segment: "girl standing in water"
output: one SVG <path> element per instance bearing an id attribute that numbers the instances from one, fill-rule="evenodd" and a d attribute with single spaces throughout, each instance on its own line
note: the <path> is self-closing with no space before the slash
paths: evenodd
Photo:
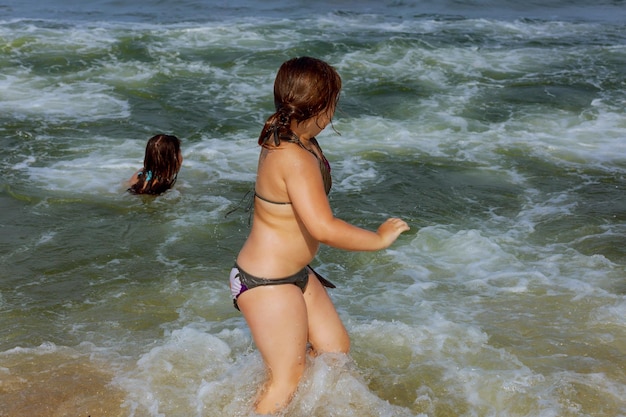
<path id="1" fill-rule="evenodd" d="M 349 337 L 324 286 L 333 286 L 307 266 L 315 256 L 321 243 L 337 248 L 354 251 L 371 251 L 383 249 L 392 244 L 402 232 L 410 229 L 402 219 L 390 218 L 374 232 L 359 228 L 334 217 L 327 196 L 331 186 L 330 167 L 315 137 L 332 121 L 341 88 L 341 79 L 333 67 L 318 59 L 303 57 L 289 60 L 280 67 L 274 83 L 275 113 L 268 118 L 257 141 L 261 146 L 255 189 L 253 224 L 249 235 L 237 258 L 230 275 L 230 286 L 235 305 L 241 311 L 249 326 L 255 343 L 261 354 L 268 371 L 268 381 L 260 392 L 255 405 L 257 414 L 271 414 L 283 409 L 291 399 L 304 372 L 308 343 L 313 355 L 327 352 L 348 353 L 350 345 Z"/>

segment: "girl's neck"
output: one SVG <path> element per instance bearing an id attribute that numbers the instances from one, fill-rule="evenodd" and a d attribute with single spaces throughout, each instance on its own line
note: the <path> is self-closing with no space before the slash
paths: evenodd
<path id="1" fill-rule="evenodd" d="M 297 123 L 299 122 L 292 121 L 290 127 L 292 131 L 299 139 L 305 146 L 308 146 L 310 139 L 316 136 L 324 129 L 325 125 L 320 124 L 319 116 L 317 117 L 313 117 L 307 120 Z"/>

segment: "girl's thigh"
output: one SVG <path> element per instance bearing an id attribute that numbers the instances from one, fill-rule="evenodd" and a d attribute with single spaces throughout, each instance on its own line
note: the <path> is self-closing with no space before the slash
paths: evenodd
<path id="1" fill-rule="evenodd" d="M 313 273 L 310 273 L 309 280 L 304 296 L 308 318 L 309 340 L 316 353 L 332 352 L 337 353 L 348 353 L 350 346 L 350 342 L 348 334 L 326 290 L 320 283 Z"/>
<path id="2" fill-rule="evenodd" d="M 297 286 L 289 284 L 257 287 L 246 291 L 238 297 L 237 303 L 249 326 L 255 343 L 263 358 L 274 374 L 282 370 L 287 371 L 289 367 L 304 367 L 308 335 L 308 321 L 307 310 L 301 290 Z"/>

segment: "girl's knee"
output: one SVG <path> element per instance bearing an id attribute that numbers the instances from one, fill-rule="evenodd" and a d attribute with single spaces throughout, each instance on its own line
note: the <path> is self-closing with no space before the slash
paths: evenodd
<path id="1" fill-rule="evenodd" d="M 344 337 L 339 337 L 332 342 L 324 345 L 317 346 L 313 346 L 313 356 L 325 353 L 330 353 L 349 354 L 351 345 L 350 344 L 350 339 L 346 336 Z"/>

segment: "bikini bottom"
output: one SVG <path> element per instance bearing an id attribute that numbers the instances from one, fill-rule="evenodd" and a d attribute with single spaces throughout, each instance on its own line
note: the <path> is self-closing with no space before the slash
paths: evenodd
<path id="1" fill-rule="evenodd" d="M 243 292 L 256 287 L 270 285 L 274 285 L 293 284 L 300 288 L 303 294 L 308 283 L 309 275 L 309 271 L 313 272 L 323 286 L 330 288 L 337 288 L 334 284 L 324 278 L 309 266 L 306 267 L 295 274 L 284 278 L 276 279 L 259 278 L 244 271 L 235 263 L 230 274 L 230 288 L 234 306 L 238 311 L 237 299 Z"/>

